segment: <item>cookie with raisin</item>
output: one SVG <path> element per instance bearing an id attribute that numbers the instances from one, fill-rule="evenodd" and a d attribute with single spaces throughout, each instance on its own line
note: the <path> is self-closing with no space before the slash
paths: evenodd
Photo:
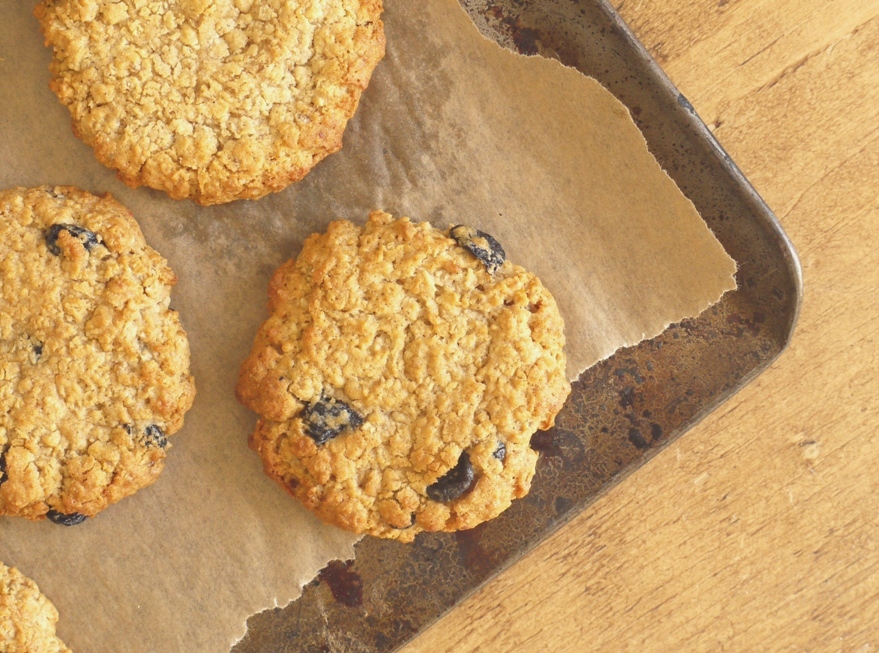
<path id="1" fill-rule="evenodd" d="M 177 313 L 169 308 L 170 292 L 177 279 L 164 258 L 148 246 L 133 216 L 111 196 L 99 197 L 72 187 L 37 187 L 0 191 L 0 515 L 16 515 L 72 527 L 156 480 L 163 467 L 169 437 L 182 427 L 184 415 L 193 402 L 195 387 L 189 371 L 189 344 Z"/>
<path id="2" fill-rule="evenodd" d="M 445 231 L 375 211 L 363 227 L 344 220 L 331 223 L 326 232 L 307 239 L 299 256 L 277 269 L 269 286 L 269 317 L 258 331 L 251 353 L 242 366 L 236 391 L 240 401 L 261 416 L 249 441 L 262 460 L 267 473 L 324 520 L 355 532 L 411 542 L 418 532 L 467 529 L 496 516 L 529 491 L 538 455 L 529 445 L 533 432 L 550 427 L 571 389 L 565 375 L 564 326 L 554 298 L 535 275 L 508 261 L 499 241 L 477 229 L 459 224 Z"/>

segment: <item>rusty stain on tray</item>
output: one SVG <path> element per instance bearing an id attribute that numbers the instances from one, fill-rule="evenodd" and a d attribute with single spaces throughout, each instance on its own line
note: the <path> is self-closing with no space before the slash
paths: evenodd
<path id="1" fill-rule="evenodd" d="M 800 289 L 795 257 L 771 214 L 744 181 L 725 154 L 644 54 L 608 5 L 601 2 L 461 0 L 483 32 L 522 53 L 551 55 L 597 79 L 628 106 L 654 155 L 693 202 L 730 255 L 738 262 L 738 289 L 697 318 L 673 325 L 659 337 L 620 352 L 583 373 L 552 430 L 535 434 L 531 445 L 541 453 L 531 493 L 494 521 L 457 534 L 421 534 L 411 546 L 367 537 L 357 545 L 356 561 L 332 562 L 292 605 L 256 615 L 248 621 L 249 633 L 233 650 L 237 653 L 264 651 L 388 652 L 408 641 L 498 571 L 509 565 L 629 472 L 633 471 L 768 365 L 785 347 L 797 316 Z"/>
<path id="2" fill-rule="evenodd" d="M 326 583 L 337 602 L 349 607 L 359 607 L 363 601 L 363 590 L 362 579 L 356 571 L 352 571 L 353 561 L 342 562 L 337 560 L 329 563 L 319 574 L 317 578 L 320 582 Z"/>

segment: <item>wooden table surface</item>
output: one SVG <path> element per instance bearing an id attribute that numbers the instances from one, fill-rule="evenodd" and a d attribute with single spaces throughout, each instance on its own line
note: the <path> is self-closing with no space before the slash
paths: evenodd
<path id="1" fill-rule="evenodd" d="M 702 117 L 779 218 L 801 256 L 806 294 L 793 344 L 772 367 L 721 408 L 404 649 L 405 653 L 531 651 L 846 651 L 864 653 L 879 651 L 879 393 L 879 100 L 879 0 L 615 0 L 621 14 Z"/>

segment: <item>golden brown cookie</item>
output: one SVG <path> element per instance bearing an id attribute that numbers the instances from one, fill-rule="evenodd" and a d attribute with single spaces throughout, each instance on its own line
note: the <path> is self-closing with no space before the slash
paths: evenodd
<path id="1" fill-rule="evenodd" d="M 170 290 L 177 279 L 165 260 L 148 245 L 132 215 L 109 195 L 101 198 L 68 186 L 0 191 L 0 515 L 15 515 L 73 525 L 155 481 L 163 467 L 168 436 L 179 430 L 196 392 L 189 371 L 189 344 L 176 312 L 169 309 Z"/>
<path id="2" fill-rule="evenodd" d="M 341 148 L 343 131 L 384 50 L 381 0 L 150 0 L 44 0 L 35 10 L 48 44 L 54 51 L 51 88 L 71 112 L 75 133 L 94 149 L 99 162 L 118 171 L 119 178 L 131 187 L 146 185 L 206 205 L 261 197 L 301 179 L 323 158 Z"/>
<path id="3" fill-rule="evenodd" d="M 0 652 L 5 653 L 71 653 L 70 649 L 56 636 L 55 629 L 59 616 L 55 607 L 40 591 L 36 584 L 14 568 L 9 568 L 0 563 Z"/>
<path id="4" fill-rule="evenodd" d="M 261 415 L 249 444 L 263 459 L 266 472 L 325 520 L 355 532 L 411 541 L 418 532 L 467 529 L 496 516 L 529 491 L 538 455 L 529 445 L 532 433 L 552 425 L 570 390 L 565 374 L 563 322 L 553 298 L 534 275 L 507 261 L 499 244 L 487 234 L 460 225 L 444 233 L 428 225 L 373 212 L 364 228 L 343 220 L 331 223 L 326 233 L 308 238 L 297 260 L 285 263 L 274 273 L 269 290 L 269 317 L 259 330 L 251 352 L 241 369 L 237 390 L 240 401 Z"/>

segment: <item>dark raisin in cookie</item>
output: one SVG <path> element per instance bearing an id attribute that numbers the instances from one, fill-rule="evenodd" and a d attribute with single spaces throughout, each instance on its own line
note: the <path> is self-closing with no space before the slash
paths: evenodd
<path id="1" fill-rule="evenodd" d="M 483 263 L 489 273 L 493 274 L 502 266 L 506 259 L 506 254 L 499 242 L 490 235 L 474 228 L 461 225 L 450 228 L 450 235 L 459 245 L 467 250 Z"/>

